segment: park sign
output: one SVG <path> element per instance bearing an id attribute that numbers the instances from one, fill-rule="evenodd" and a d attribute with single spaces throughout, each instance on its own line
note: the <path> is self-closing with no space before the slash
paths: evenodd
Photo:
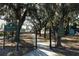
<path id="1" fill-rule="evenodd" d="M 8 23 L 8 24 L 4 26 L 4 31 L 9 31 L 7 32 L 16 31 L 17 25 L 13 23 Z"/>

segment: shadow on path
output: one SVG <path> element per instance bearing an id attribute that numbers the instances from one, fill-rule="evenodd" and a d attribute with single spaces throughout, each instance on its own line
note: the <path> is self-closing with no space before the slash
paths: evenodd
<path id="1" fill-rule="evenodd" d="M 36 49 L 27 54 L 27 56 L 48 56 L 46 53 L 38 49 Z"/>
<path id="2" fill-rule="evenodd" d="M 54 47 L 50 49 L 53 51 L 53 52 L 61 54 L 67 56 L 79 56 L 79 50 L 78 49 L 68 48 L 63 48 L 65 47 L 61 48 L 56 48 Z"/>

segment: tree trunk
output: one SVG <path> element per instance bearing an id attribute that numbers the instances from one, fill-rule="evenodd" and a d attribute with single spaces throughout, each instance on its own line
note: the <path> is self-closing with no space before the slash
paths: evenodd
<path id="1" fill-rule="evenodd" d="M 61 38 L 63 34 L 61 33 L 61 29 L 59 28 L 62 28 L 62 25 L 59 25 L 56 37 L 56 44 L 57 42 L 56 47 L 62 47 L 61 42 Z"/>
<path id="2" fill-rule="evenodd" d="M 56 47 L 62 47 L 61 42 L 61 38 L 64 34 L 61 32 L 65 29 L 63 29 L 63 24 L 64 20 L 63 22 L 63 17 L 62 17 L 60 22 L 59 23 L 57 27 L 57 31 L 56 34 L 57 32 L 56 41 Z"/>
<path id="3" fill-rule="evenodd" d="M 67 22 L 66 30 L 65 34 L 68 35 L 69 33 L 69 19 Z"/>
<path id="4" fill-rule="evenodd" d="M 64 24 L 64 18 L 67 14 L 66 13 L 67 11 L 65 9 L 65 4 L 63 4 L 65 3 L 61 4 L 61 6 L 60 10 L 62 15 L 61 14 L 61 18 L 59 22 L 58 23 L 58 28 L 57 35 L 58 33 L 57 38 L 57 43 L 56 47 L 62 47 L 61 42 L 61 38 L 64 34 L 64 29 L 63 24 L 64 26 L 63 22 Z M 62 31 L 63 31 L 63 32 L 62 33 Z"/>
<path id="5" fill-rule="evenodd" d="M 27 9 L 26 9 L 21 19 L 21 16 L 19 19 L 18 17 L 19 21 L 16 31 L 15 38 L 16 43 L 17 41 L 16 50 L 19 51 L 19 47 L 20 39 L 20 30 L 22 25 L 25 20 L 26 14 L 27 13 Z"/>
<path id="6" fill-rule="evenodd" d="M 16 43 L 17 41 L 16 50 L 19 51 L 19 47 L 20 39 L 20 30 L 22 25 L 19 24 L 17 27 L 16 33 L 15 36 L 16 34 L 15 39 Z"/>
<path id="7" fill-rule="evenodd" d="M 36 48 L 37 50 L 37 30 L 36 28 L 35 35 L 35 40 L 36 38 L 35 42 Z"/>
<path id="8" fill-rule="evenodd" d="M 46 38 L 46 27 L 45 25 L 44 34 L 44 38 Z"/>
<path id="9" fill-rule="evenodd" d="M 62 47 L 61 42 L 61 37 L 59 36 L 57 36 L 57 43 L 55 47 Z"/>
<path id="10" fill-rule="evenodd" d="M 39 36 L 41 36 L 41 30 L 39 30 Z"/>
<path id="11" fill-rule="evenodd" d="M 40 27 L 39 34 L 41 37 L 41 20 L 40 23 Z"/>
<path id="12" fill-rule="evenodd" d="M 4 30 L 4 34 L 3 45 L 3 49 L 5 49 L 5 35 L 6 35 Z"/>
<path id="13" fill-rule="evenodd" d="M 52 44 L 51 40 L 52 42 L 51 37 L 51 26 L 49 29 L 49 34 L 50 44 L 50 49 L 51 47 L 51 42 Z"/>
<path id="14" fill-rule="evenodd" d="M 25 17 L 19 21 L 16 31 L 15 38 L 16 43 L 17 41 L 16 50 L 19 51 L 19 47 L 20 39 L 20 30 L 24 21 L 26 20 L 24 19 Z"/>
<path id="15" fill-rule="evenodd" d="M 55 43 L 56 41 L 56 26 L 54 26 L 53 22 L 52 24 L 52 36 L 54 40 Z"/>

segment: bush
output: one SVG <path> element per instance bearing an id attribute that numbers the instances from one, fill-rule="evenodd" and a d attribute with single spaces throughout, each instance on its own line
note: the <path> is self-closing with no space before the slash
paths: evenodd
<path id="1" fill-rule="evenodd" d="M 5 34 L 2 32 L 0 32 L 0 36 L 3 36 Z"/>
<path id="2" fill-rule="evenodd" d="M 4 32 L 0 32 L 0 36 L 4 36 Z M 5 34 L 6 35 L 8 35 L 7 31 Z"/>

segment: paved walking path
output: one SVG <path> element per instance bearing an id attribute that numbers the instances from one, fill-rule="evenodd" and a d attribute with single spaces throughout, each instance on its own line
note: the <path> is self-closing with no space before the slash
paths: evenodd
<path id="1" fill-rule="evenodd" d="M 23 56 L 56 56 L 59 55 L 51 50 L 50 49 L 48 45 L 47 47 L 45 42 L 39 44 L 38 42 L 38 48 L 34 50 L 29 53 L 28 53 Z"/>
<path id="2" fill-rule="evenodd" d="M 37 42 L 38 48 L 24 55 L 25 56 L 57 56 L 58 54 L 54 52 L 51 50 L 50 50 L 49 46 L 49 42 L 40 42 L 39 40 L 41 39 L 38 39 L 38 43 Z M 34 37 L 33 34 L 32 36 Z"/>
<path id="3" fill-rule="evenodd" d="M 48 50 L 37 48 L 39 49 L 34 50 L 29 53 L 24 55 L 25 56 L 55 56 L 59 55 L 55 53 L 50 50 Z"/>

